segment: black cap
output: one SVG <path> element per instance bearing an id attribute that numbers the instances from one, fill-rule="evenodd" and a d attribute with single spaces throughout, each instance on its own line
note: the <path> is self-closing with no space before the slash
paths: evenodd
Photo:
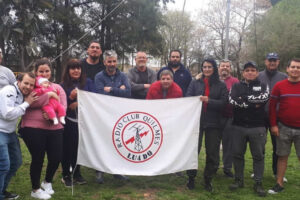
<path id="1" fill-rule="evenodd" d="M 249 61 L 245 63 L 243 67 L 244 70 L 249 67 L 253 67 L 257 69 L 258 69 L 257 64 L 253 61 Z"/>
<path id="2" fill-rule="evenodd" d="M 277 59 L 275 60 L 279 59 L 279 58 L 278 54 L 273 52 L 274 53 L 269 53 L 266 55 L 266 59 L 269 59 L 267 60 L 272 59 Z"/>

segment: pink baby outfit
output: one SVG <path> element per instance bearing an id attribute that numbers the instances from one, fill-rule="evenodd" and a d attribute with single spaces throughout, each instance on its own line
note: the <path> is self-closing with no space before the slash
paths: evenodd
<path id="1" fill-rule="evenodd" d="M 43 106 L 42 105 L 42 110 L 47 113 L 48 117 L 53 120 L 55 117 L 56 119 L 56 112 L 59 118 L 64 117 L 66 116 L 66 112 L 65 108 L 57 99 L 53 98 L 49 98 L 49 103 Z M 47 88 L 42 87 L 42 85 L 41 83 L 45 81 L 49 81 L 45 78 L 41 77 L 37 77 L 36 84 L 36 88 L 33 90 L 38 94 L 36 95 L 41 96 L 49 92 L 55 92 L 58 96 L 60 91 L 59 90 L 55 90 L 50 84 Z"/>

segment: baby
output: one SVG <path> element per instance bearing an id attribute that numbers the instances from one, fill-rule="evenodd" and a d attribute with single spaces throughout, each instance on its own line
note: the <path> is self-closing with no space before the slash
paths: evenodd
<path id="1" fill-rule="evenodd" d="M 57 125 L 58 123 L 58 119 L 56 116 L 56 112 L 57 112 L 59 119 L 59 121 L 63 124 L 65 124 L 65 119 L 66 113 L 65 109 L 56 98 L 50 98 L 48 104 L 44 105 L 42 108 L 42 110 L 48 114 L 49 119 L 51 119 L 52 120 L 54 125 Z M 49 92 L 54 92 L 58 95 L 59 95 L 59 91 L 57 91 L 52 87 L 51 86 L 49 81 L 48 80 L 48 79 L 41 77 L 37 77 L 36 80 L 36 87 L 34 90 L 37 94 L 39 96 Z"/>

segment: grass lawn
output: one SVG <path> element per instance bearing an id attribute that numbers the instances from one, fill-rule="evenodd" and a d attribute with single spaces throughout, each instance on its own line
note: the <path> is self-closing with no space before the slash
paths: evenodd
<path id="1" fill-rule="evenodd" d="M 58 169 L 53 181 L 53 186 L 55 193 L 51 198 L 55 200 L 66 200 L 70 199 L 83 200 L 93 200 L 97 199 L 112 200 L 133 200 L 137 199 L 152 200 L 174 200 L 213 199 L 218 200 L 224 199 L 243 200 L 262 199 L 253 192 L 253 181 L 250 177 L 252 170 L 252 160 L 248 148 L 247 150 L 245 172 L 245 187 L 236 192 L 232 192 L 227 188 L 234 180 L 224 177 L 222 169 L 219 170 L 216 176 L 213 180 L 213 193 L 206 192 L 203 187 L 202 182 L 204 165 L 205 161 L 204 151 L 202 149 L 199 159 L 199 169 L 196 181 L 196 186 L 195 190 L 191 191 L 186 188 L 187 176 L 180 177 L 173 174 L 151 177 L 137 177 L 131 176 L 129 182 L 124 182 L 114 179 L 110 174 L 105 174 L 105 184 L 97 184 L 95 181 L 95 171 L 82 166 L 82 175 L 87 179 L 88 183 L 84 185 L 75 185 L 72 197 L 72 188 L 66 188 L 61 182 L 61 168 Z M 300 166 L 293 147 L 291 155 L 289 159 L 288 168 L 286 175 L 288 181 L 285 185 L 285 191 L 276 195 L 268 195 L 263 199 L 275 199 L 296 200 L 300 199 Z M 12 191 L 19 194 L 21 199 L 30 199 L 31 184 L 29 174 L 30 160 L 30 155 L 21 138 L 21 142 L 23 157 L 23 164 L 9 185 L 8 191 Z M 272 149 L 271 140 L 269 136 L 266 148 L 265 169 L 263 185 L 267 190 L 275 184 L 275 180 L 272 174 L 271 160 L 272 156 Z M 42 177 L 44 177 L 44 167 Z"/>

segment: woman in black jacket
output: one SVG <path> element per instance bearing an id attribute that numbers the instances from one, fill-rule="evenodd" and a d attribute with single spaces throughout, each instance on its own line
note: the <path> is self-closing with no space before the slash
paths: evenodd
<path id="1" fill-rule="evenodd" d="M 215 174 L 218 168 L 219 164 L 219 150 L 221 139 L 221 126 L 220 122 L 222 110 L 227 103 L 228 99 L 228 91 L 226 87 L 225 83 L 221 82 L 219 78 L 217 66 L 215 59 L 205 59 L 202 64 L 201 71 L 203 73 L 190 83 L 186 96 L 196 96 L 200 95 L 200 101 L 202 101 L 202 108 L 200 122 L 200 128 L 198 148 L 198 153 L 200 152 L 202 141 L 203 132 L 205 133 L 206 163 L 204 172 L 204 176 L 205 190 L 212 192 L 212 185 L 211 183 L 213 175 Z M 194 189 L 194 180 L 197 174 L 197 170 L 188 170 L 187 173 L 189 177 L 189 181 L 186 186 L 190 189 Z"/>

